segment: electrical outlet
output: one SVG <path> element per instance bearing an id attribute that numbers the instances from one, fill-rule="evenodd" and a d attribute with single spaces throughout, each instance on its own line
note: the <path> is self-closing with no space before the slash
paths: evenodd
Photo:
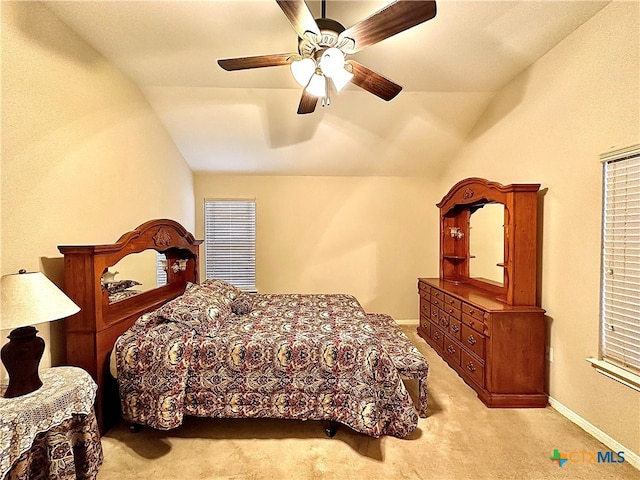
<path id="1" fill-rule="evenodd" d="M 553 352 L 553 348 L 551 347 L 546 347 L 545 357 L 548 362 L 553 362 L 554 355 Z"/>

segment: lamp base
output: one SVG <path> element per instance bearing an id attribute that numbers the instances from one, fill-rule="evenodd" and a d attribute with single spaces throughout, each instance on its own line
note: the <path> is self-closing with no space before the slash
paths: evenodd
<path id="1" fill-rule="evenodd" d="M 36 328 L 32 326 L 27 326 L 14 329 L 7 338 L 9 338 L 9 343 L 5 344 L 0 353 L 2 361 L 9 375 L 9 384 L 4 396 L 6 398 L 12 398 L 21 396 L 37 390 L 42 386 L 42 382 L 39 377 L 38 372 L 38 367 L 44 351 L 45 341 L 41 338 L 36 336 L 37 332 Z"/>

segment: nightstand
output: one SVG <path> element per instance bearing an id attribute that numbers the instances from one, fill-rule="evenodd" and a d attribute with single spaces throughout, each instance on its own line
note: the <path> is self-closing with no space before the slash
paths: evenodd
<path id="1" fill-rule="evenodd" d="M 97 386 L 88 373 L 80 368 L 64 366 L 40 370 L 39 374 L 43 383 L 42 387 L 34 392 L 15 398 L 0 398 L 0 478 L 30 478 L 34 477 L 56 479 L 94 479 L 103 460 L 102 448 L 93 407 Z"/>

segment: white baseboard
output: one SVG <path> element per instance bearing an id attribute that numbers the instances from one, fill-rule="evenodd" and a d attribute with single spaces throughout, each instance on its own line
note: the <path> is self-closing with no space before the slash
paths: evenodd
<path id="1" fill-rule="evenodd" d="M 416 327 L 419 323 L 417 319 L 399 319 L 401 320 L 395 319 L 396 323 L 400 325 L 416 325 Z"/>
<path id="2" fill-rule="evenodd" d="M 640 471 L 640 456 L 626 448 L 621 444 L 580 416 L 550 396 L 549 401 L 550 406 L 598 440 L 615 452 L 624 451 L 624 460 Z"/>
<path id="3" fill-rule="evenodd" d="M 640 455 L 633 452 L 628 449 L 601 430 L 553 398 L 549 396 L 549 405 L 565 417 L 580 427 L 592 436 L 601 442 L 613 451 L 624 451 L 625 462 L 640 470 Z M 418 325 L 418 320 L 414 319 L 399 319 L 395 321 L 400 325 Z"/>

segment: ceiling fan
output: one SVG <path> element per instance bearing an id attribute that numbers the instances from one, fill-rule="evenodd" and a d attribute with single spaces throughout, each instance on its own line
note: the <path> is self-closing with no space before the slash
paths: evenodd
<path id="1" fill-rule="evenodd" d="M 288 53 L 219 59 L 218 64 L 227 71 L 286 65 L 290 65 L 294 78 L 304 88 L 297 113 L 302 114 L 313 113 L 320 97 L 323 106 L 330 104 L 330 91 L 338 92 L 350 82 L 367 91 L 387 101 L 391 100 L 401 91 L 402 87 L 354 60 L 347 57 L 383 40 L 436 17 L 436 1 L 400 0 L 393 2 L 347 29 L 337 21 L 326 17 L 326 0 L 322 0 L 322 17 L 315 20 L 304 0 L 276 0 L 298 36 L 298 53 Z"/>

